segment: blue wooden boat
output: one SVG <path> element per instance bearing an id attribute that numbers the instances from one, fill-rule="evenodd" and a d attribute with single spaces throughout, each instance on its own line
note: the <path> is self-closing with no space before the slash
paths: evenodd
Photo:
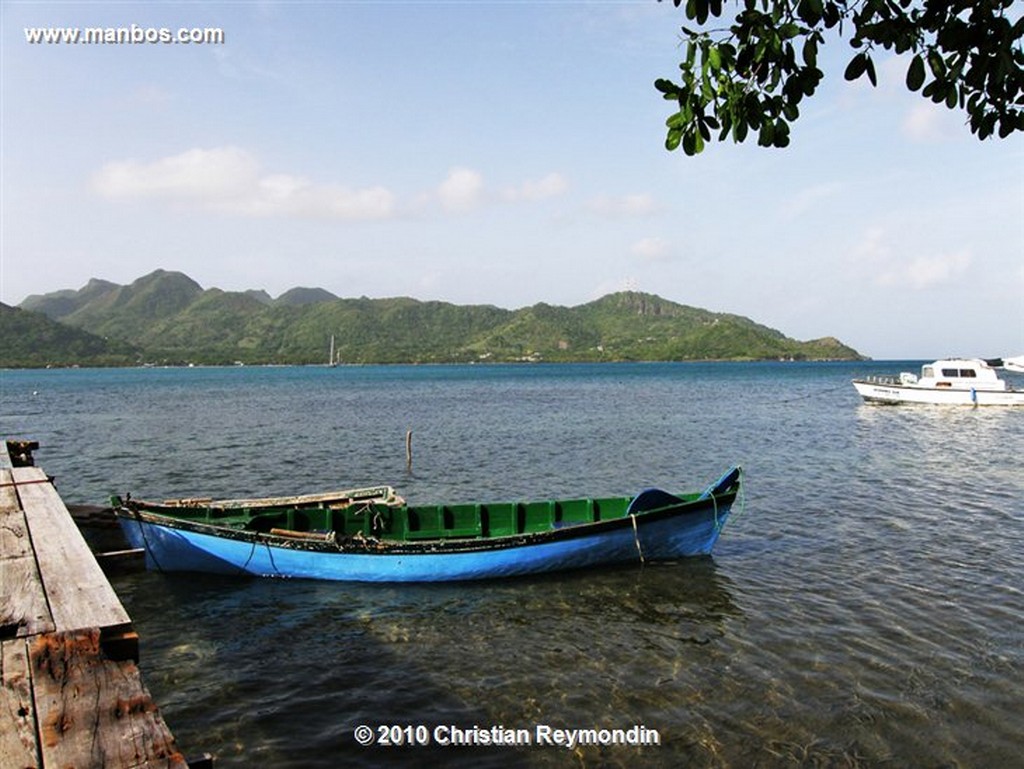
<path id="1" fill-rule="evenodd" d="M 710 554 L 741 490 L 742 470 L 735 466 L 701 491 L 677 495 L 651 488 L 631 497 L 585 498 L 523 502 L 441 505 L 409 505 L 388 486 L 287 498 L 221 501 L 187 500 L 153 503 L 115 497 L 111 502 L 131 546 L 144 549 L 150 569 L 368 582 L 422 582 L 485 579 L 632 562 L 642 562 Z"/>

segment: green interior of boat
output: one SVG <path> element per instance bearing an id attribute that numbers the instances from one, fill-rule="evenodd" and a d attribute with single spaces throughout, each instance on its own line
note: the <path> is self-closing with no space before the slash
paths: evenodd
<path id="1" fill-rule="evenodd" d="M 236 508 L 224 509 L 201 507 L 159 511 L 183 519 L 262 532 L 315 534 L 335 531 L 338 538 L 360 535 L 398 541 L 436 539 L 510 536 L 624 517 L 633 497 L 613 497 L 509 503 L 398 506 L 359 503 L 343 507 L 311 507 L 249 510 Z M 695 499 L 698 494 L 680 496 L 686 500 Z"/>

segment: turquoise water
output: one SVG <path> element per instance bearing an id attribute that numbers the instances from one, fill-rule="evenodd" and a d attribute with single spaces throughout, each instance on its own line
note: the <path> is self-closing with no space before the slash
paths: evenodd
<path id="1" fill-rule="evenodd" d="M 1024 766 L 1019 713 L 1024 705 L 1024 410 L 865 407 L 848 382 L 853 376 L 913 370 L 916 363 L 631 364 L 627 365 L 157 369 L 0 372 L 0 433 L 40 441 L 37 457 L 69 503 L 103 504 L 109 494 L 130 491 L 138 497 L 265 495 L 386 482 L 417 502 L 630 493 L 646 486 L 698 488 L 735 462 L 747 468 L 746 503 L 724 532 L 713 558 L 488 584 L 400 587 L 142 574 L 114 579 L 140 634 L 143 675 L 185 753 L 213 752 L 220 767 L 313 767 L 439 764 L 473 766 L 855 767 Z M 658 732 L 660 745 L 537 745 L 538 728 L 625 729 L 638 726 Z M 437 745 L 455 728 L 524 730 L 533 744 L 491 749 Z M 394 735 L 430 745 L 361 747 L 352 736 L 358 725 L 417 727 Z M 413 430 L 412 469 L 406 467 L 405 431 Z"/>

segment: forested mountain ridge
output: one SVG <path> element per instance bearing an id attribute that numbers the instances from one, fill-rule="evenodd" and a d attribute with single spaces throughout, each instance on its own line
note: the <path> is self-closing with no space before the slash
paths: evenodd
<path id="1" fill-rule="evenodd" d="M 235 292 L 204 288 L 183 273 L 158 270 L 125 286 L 93 279 L 81 289 L 32 296 L 0 315 L 0 366 L 166 364 L 303 364 L 327 362 L 330 339 L 334 336 L 336 353 L 342 363 L 438 363 L 492 361 L 622 361 L 805 359 L 858 359 L 863 356 L 832 337 L 800 342 L 744 317 L 681 305 L 650 294 L 622 291 L 573 308 L 541 304 L 512 311 L 488 305 L 462 305 L 405 298 L 340 298 L 321 288 L 295 288 L 274 300 L 263 290 Z M 21 339 L 15 344 L 7 338 L 16 328 Z M 53 333 L 63 327 L 67 339 Z"/>

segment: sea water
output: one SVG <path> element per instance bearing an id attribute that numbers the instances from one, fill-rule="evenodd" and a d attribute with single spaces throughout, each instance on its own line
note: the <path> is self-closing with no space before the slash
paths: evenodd
<path id="1" fill-rule="evenodd" d="M 499 582 L 434 585 L 373 585 L 143 573 L 112 580 L 140 634 L 142 674 L 185 754 L 213 753 L 219 767 L 314 767 L 404 765 L 575 767 L 996 767 L 1024 766 L 1024 409 L 867 406 L 849 384 L 853 376 L 915 370 L 917 363 L 748 363 L 226 368 L 0 371 L 0 434 L 40 441 L 36 457 L 69 504 L 104 504 L 112 492 L 145 498 L 290 494 L 388 482 L 413 502 L 503 500 L 631 493 L 652 485 L 677 490 L 702 487 L 735 462 L 746 468 L 746 493 L 711 557 Z"/>

